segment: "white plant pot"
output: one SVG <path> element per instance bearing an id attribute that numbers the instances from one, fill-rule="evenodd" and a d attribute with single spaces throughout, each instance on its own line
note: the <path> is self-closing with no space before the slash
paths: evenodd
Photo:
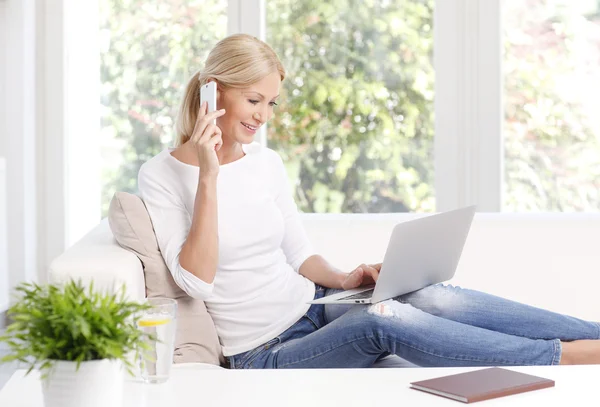
<path id="1" fill-rule="evenodd" d="M 45 407 L 122 407 L 123 394 L 124 369 L 120 361 L 104 359 L 104 360 L 82 362 L 76 372 L 76 362 L 58 361 L 47 378 L 42 381 L 43 396 Z"/>

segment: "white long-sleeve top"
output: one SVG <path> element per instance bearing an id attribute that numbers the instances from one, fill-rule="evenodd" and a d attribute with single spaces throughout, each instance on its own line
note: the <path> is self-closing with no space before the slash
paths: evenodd
<path id="1" fill-rule="evenodd" d="M 166 149 L 142 165 L 138 179 L 139 191 L 151 218 L 162 255 L 176 283 L 190 296 L 203 300 L 214 322 L 225 357 L 247 351 L 277 336 L 295 323 L 310 308 L 307 302 L 314 298 L 315 284 L 298 273 L 300 266 L 314 252 L 303 228 L 289 187 L 283 162 L 277 153 L 256 143 L 242 146 L 246 154 L 242 159 L 221 166 L 217 180 L 218 224 L 218 265 L 214 281 L 209 284 L 181 267 L 178 257 L 190 230 L 199 176 L 199 168 L 182 162 L 171 155 L 172 148 Z"/>

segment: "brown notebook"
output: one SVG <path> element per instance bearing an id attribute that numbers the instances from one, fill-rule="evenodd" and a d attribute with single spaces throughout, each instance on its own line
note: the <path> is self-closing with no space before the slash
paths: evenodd
<path id="1" fill-rule="evenodd" d="M 555 381 L 547 379 L 501 368 L 490 368 L 411 383 L 411 388 L 460 401 L 469 403 L 551 387 L 555 385 Z"/>

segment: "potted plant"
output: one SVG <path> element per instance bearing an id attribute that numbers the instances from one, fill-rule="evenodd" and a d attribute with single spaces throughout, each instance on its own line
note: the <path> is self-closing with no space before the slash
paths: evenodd
<path id="1" fill-rule="evenodd" d="M 95 292 L 91 283 L 87 290 L 80 282 L 69 281 L 63 285 L 50 284 L 22 283 L 15 289 L 19 295 L 17 301 L 7 312 L 12 322 L 0 340 L 7 343 L 10 352 L 0 362 L 20 361 L 29 367 L 28 374 L 35 368 L 40 369 L 45 407 L 96 406 L 120 406 L 122 402 L 122 391 L 125 369 L 131 374 L 133 367 L 132 356 L 137 357 L 140 351 L 148 347 L 148 336 L 139 329 L 136 322 L 149 305 L 126 301 L 124 290 L 117 294 Z"/>

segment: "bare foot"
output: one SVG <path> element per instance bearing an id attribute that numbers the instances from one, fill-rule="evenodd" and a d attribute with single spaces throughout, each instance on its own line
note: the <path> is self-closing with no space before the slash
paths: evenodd
<path id="1" fill-rule="evenodd" d="M 565 342 L 561 342 L 562 348 L 562 354 L 560 362 L 561 365 L 595 364 L 600 364 L 600 340 L 575 340 L 577 341 Z"/>

